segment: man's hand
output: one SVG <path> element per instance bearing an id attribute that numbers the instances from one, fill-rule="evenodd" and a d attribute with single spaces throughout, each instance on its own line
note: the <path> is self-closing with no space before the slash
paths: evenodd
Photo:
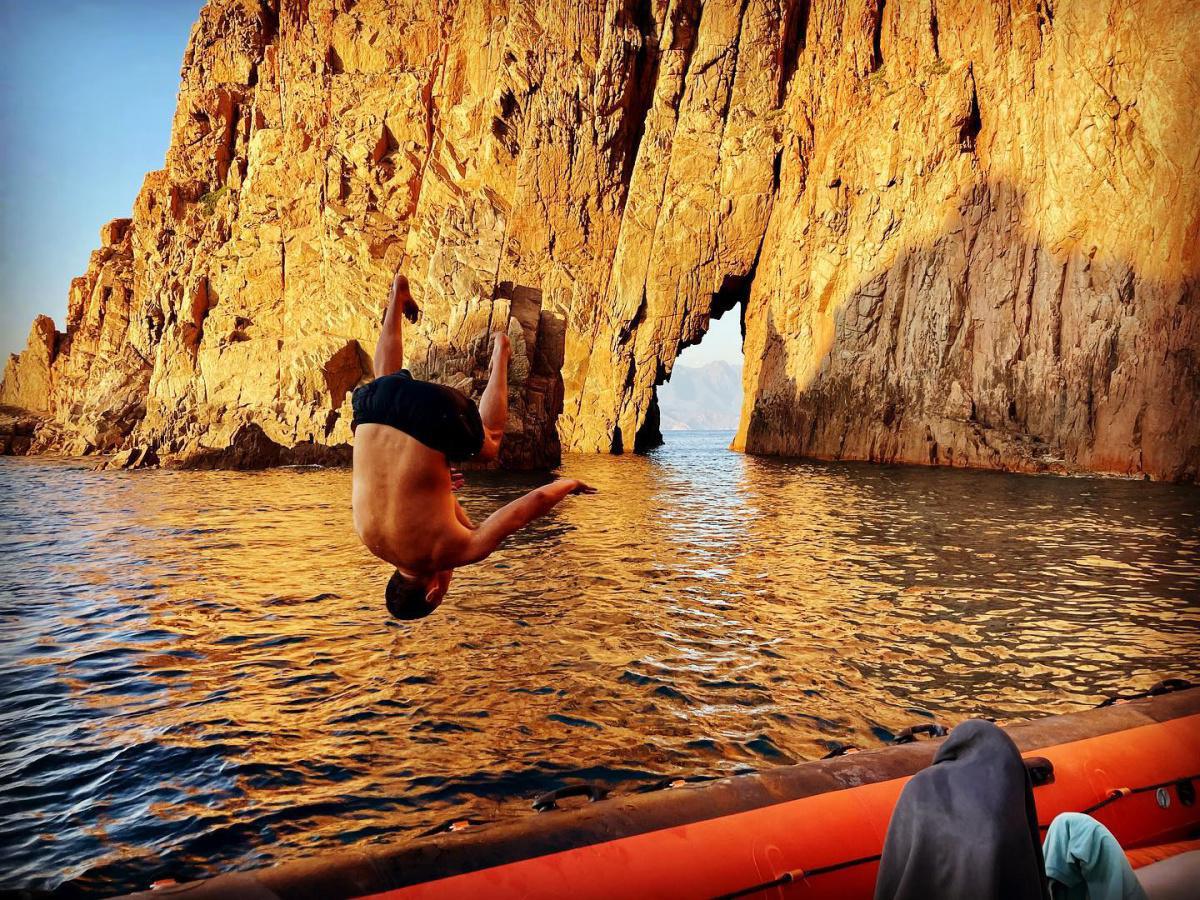
<path id="1" fill-rule="evenodd" d="M 407 277 L 399 272 L 393 278 L 389 303 L 397 302 L 405 318 L 411 323 L 415 324 L 418 320 L 420 311 L 411 293 Z"/>
<path id="2" fill-rule="evenodd" d="M 560 479 L 560 481 L 573 483 L 569 493 L 572 494 L 595 494 L 597 489 L 577 479 Z"/>

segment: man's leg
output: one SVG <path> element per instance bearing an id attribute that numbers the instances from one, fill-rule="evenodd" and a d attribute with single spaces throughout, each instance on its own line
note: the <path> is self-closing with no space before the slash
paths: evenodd
<path id="1" fill-rule="evenodd" d="M 399 371 L 403 366 L 403 352 L 402 317 L 407 318 L 414 323 L 419 313 L 410 291 L 407 278 L 398 272 L 393 279 L 383 323 L 373 362 L 375 377 L 381 377 Z"/>
<path id="2" fill-rule="evenodd" d="M 485 434 L 483 447 L 478 455 L 479 460 L 488 461 L 496 459 L 504 432 L 507 418 L 507 374 L 508 362 L 511 350 L 508 336 L 500 331 L 494 334 L 494 343 L 488 383 L 479 403 L 479 410 Z"/>

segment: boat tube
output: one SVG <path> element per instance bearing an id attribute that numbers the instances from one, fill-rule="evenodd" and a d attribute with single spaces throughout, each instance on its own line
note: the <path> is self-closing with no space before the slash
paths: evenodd
<path id="1" fill-rule="evenodd" d="M 663 782 L 661 789 L 607 798 L 596 785 L 571 786 L 537 800 L 538 815 L 510 822 L 440 831 L 396 846 L 344 852 L 132 895 L 140 900 L 238 898 L 261 900 L 326 900 L 330 898 L 500 898 L 721 897 L 872 898 L 880 854 L 893 807 L 908 778 L 931 764 L 940 739 L 918 740 L 910 732 L 905 743 L 754 773 L 704 781 L 681 779 Z M 1042 832 L 1059 812 L 1086 812 L 1104 824 L 1132 857 L 1160 858 L 1200 836 L 1200 808 L 1195 795 L 1200 776 L 1200 687 L 1012 725 L 1004 728 L 1026 757 Z M 558 803 L 571 794 L 591 800 L 577 809 L 558 809 Z M 915 730 L 937 733 L 945 730 L 926 726 Z"/>

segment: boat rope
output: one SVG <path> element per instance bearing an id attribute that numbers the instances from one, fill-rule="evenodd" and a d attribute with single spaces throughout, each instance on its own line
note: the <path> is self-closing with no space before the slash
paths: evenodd
<path id="1" fill-rule="evenodd" d="M 1081 811 L 1084 814 L 1089 815 L 1119 800 L 1129 796 L 1146 793 L 1174 786 L 1181 795 L 1181 801 L 1186 805 L 1192 805 L 1183 799 L 1181 786 L 1192 782 L 1200 778 L 1200 773 L 1163 782 L 1134 788 L 1120 788 L 1111 790 L 1104 799 Z M 1191 796 L 1191 802 L 1195 802 L 1193 789 Z M 1044 830 L 1049 826 L 1038 826 Z"/>
<path id="2" fill-rule="evenodd" d="M 606 798 L 608 791 L 603 785 L 589 783 L 585 782 L 561 787 L 542 794 L 532 802 L 532 808 L 539 813 L 558 809 L 557 801 L 568 797 L 586 796 L 590 802 L 597 802 Z"/>
<path id="3" fill-rule="evenodd" d="M 915 743 L 918 734 L 925 734 L 931 737 L 946 737 L 950 731 L 948 727 L 935 721 L 910 726 L 903 729 L 895 735 L 891 742 L 893 744 Z"/>
<path id="4" fill-rule="evenodd" d="M 881 858 L 881 853 L 870 856 L 858 858 L 807 870 L 801 869 L 786 872 L 774 879 L 747 887 L 733 892 L 717 896 L 714 900 L 732 900 L 774 887 L 780 886 L 864 864 L 878 862 Z"/>
<path id="5" fill-rule="evenodd" d="M 1167 678 L 1156 683 L 1148 689 L 1130 694 L 1112 696 L 1099 703 L 1097 708 L 1102 708 L 1133 700 L 1149 698 L 1192 688 L 1194 684 L 1186 679 L 1178 678 Z"/>

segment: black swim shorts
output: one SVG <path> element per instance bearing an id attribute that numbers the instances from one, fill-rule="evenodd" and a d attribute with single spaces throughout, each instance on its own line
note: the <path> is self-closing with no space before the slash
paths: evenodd
<path id="1" fill-rule="evenodd" d="M 353 419 L 352 428 L 365 423 L 388 425 L 443 453 L 451 461 L 462 461 L 479 453 L 483 446 L 484 432 L 479 412 L 475 403 L 460 391 L 443 385 L 413 379 L 408 370 L 403 370 L 380 377 L 355 389 L 352 396 Z"/>

